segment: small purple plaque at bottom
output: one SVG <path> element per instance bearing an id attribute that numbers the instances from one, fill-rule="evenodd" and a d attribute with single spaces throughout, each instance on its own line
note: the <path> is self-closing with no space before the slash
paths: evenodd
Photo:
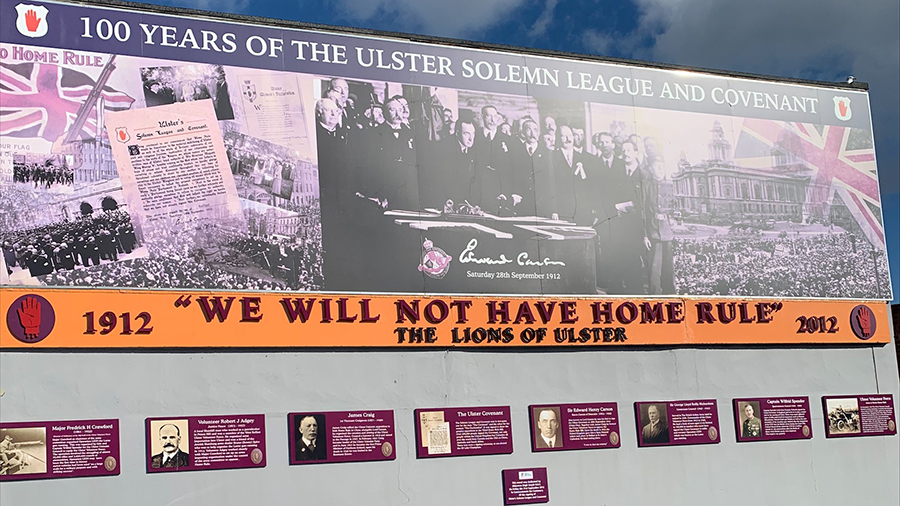
<path id="1" fill-rule="evenodd" d="M 114 419 L 68 421 L 0 423 L 0 451 L 3 455 L 0 461 L 0 481 L 116 475 L 120 474 L 119 437 L 119 421 Z"/>
<path id="2" fill-rule="evenodd" d="M 848 437 L 897 435 L 897 427 L 893 399 L 891 394 L 870 395 L 823 396 L 822 400 L 826 433 L 826 437 Z"/>
<path id="3" fill-rule="evenodd" d="M 547 468 L 541 467 L 539 468 L 531 468 L 511 469 L 502 471 L 504 490 L 504 504 L 509 505 L 532 504 L 545 503 L 549 502 L 549 497 L 547 473 Z"/>

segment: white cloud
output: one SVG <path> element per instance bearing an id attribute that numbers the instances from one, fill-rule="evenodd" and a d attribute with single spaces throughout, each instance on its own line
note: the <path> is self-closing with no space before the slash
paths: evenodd
<path id="1" fill-rule="evenodd" d="M 443 36 L 458 37 L 479 32 L 493 25 L 507 21 L 517 15 L 517 9 L 528 0 L 458 0 L 454 1 L 440 0 L 336 0 L 341 12 L 349 19 L 363 21 L 382 16 L 393 17 L 398 21 L 392 25 L 399 31 L 417 32 Z"/>
<path id="2" fill-rule="evenodd" d="M 583 32 L 582 37 L 582 44 L 590 53 L 600 55 L 605 55 L 609 53 L 614 44 L 614 39 L 610 34 L 604 33 L 594 29 L 588 29 Z"/>
<path id="3" fill-rule="evenodd" d="M 560 0 L 545 0 L 545 7 L 541 14 L 531 27 L 530 34 L 533 37 L 538 37 L 544 35 L 553 19 L 555 7 Z"/>

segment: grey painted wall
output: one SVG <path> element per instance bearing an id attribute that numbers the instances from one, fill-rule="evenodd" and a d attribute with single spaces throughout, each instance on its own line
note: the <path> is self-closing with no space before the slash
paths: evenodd
<path id="1" fill-rule="evenodd" d="M 118 418 L 121 423 L 121 475 L 117 477 L 62 479 L 0 484 L 0 504 L 12 506 L 68 504 L 79 505 L 270 505 L 293 504 L 346 505 L 502 505 L 501 469 L 542 465 L 548 468 L 551 505 L 689 504 L 694 505 L 896 505 L 900 496 L 900 436 L 825 439 L 820 396 L 833 394 L 890 393 L 900 401 L 894 344 L 882 347 L 832 348 L 704 349 L 544 352 L 333 352 L 162 354 L 0 353 L 0 421 Z M 266 413 L 268 466 L 263 469 L 188 472 L 151 475 L 145 474 L 144 417 L 152 416 L 238 414 Z M 287 466 L 287 413 L 294 410 L 395 409 L 397 432 L 397 460 L 384 462 Z M 418 407 L 511 405 L 515 453 L 508 455 L 416 460 L 412 409 Z M 535 403 L 618 401 L 621 426 L 622 448 L 536 454 L 531 452 L 527 405 Z M 637 449 L 632 402 L 669 399 L 718 398 L 723 442 L 717 445 Z M 808 395 L 813 409 L 813 440 L 736 444 L 733 427 L 732 397 Z"/>

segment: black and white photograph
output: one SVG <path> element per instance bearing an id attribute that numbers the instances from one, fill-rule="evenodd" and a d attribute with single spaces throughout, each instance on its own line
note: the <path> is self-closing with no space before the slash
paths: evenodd
<path id="1" fill-rule="evenodd" d="M 560 410 L 558 406 L 548 407 L 550 406 L 542 407 L 532 408 L 533 432 L 533 443 L 535 449 L 550 449 L 563 448 L 564 442 L 561 432 L 561 425 Z"/>
<path id="2" fill-rule="evenodd" d="M 665 403 L 639 403 L 638 407 L 640 418 L 639 420 L 641 429 L 639 435 L 641 443 L 645 445 L 662 444 L 669 443 L 671 435 L 667 415 L 667 407 Z"/>
<path id="3" fill-rule="evenodd" d="M 70 160 L 63 154 L 47 155 L 26 153 L 26 154 L 13 154 L 13 182 L 23 184 L 30 185 L 35 189 L 48 189 L 72 188 L 74 184 L 74 169 L 70 164 Z"/>
<path id="4" fill-rule="evenodd" d="M 0 429 L 0 475 L 42 474 L 47 472 L 47 448 L 46 429 L 42 427 L 23 427 L 21 428 L 8 428 Z"/>
<path id="5" fill-rule="evenodd" d="M 229 120 L 234 119 L 234 115 L 224 68 L 220 65 L 194 63 L 189 65 L 175 66 L 146 67 L 140 69 L 143 86 L 143 92 L 147 107 L 200 100 L 212 100 L 216 114 L 218 120 Z"/>
<path id="6" fill-rule="evenodd" d="M 153 469 L 163 469 L 176 471 L 180 469 L 185 469 L 191 466 L 191 458 L 189 424 L 187 419 L 172 419 L 168 420 L 150 420 L 147 427 L 148 433 L 149 467 Z"/>
<path id="7" fill-rule="evenodd" d="M 140 231 L 133 223 L 124 202 L 120 188 L 96 186 L 90 191 L 81 190 L 32 209 L 27 220 L 23 214 L 10 228 L 0 233 L 4 272 L 0 273 L 9 284 L 28 285 L 66 286 L 80 282 L 95 286 L 106 286 L 115 280 L 104 276 L 102 267 L 147 256 L 148 252 L 142 243 Z"/>
<path id="8" fill-rule="evenodd" d="M 828 419 L 826 426 L 829 434 L 856 434 L 861 433 L 861 427 L 859 411 L 858 399 L 854 397 L 847 398 L 832 398 L 826 399 L 826 411 Z"/>
<path id="9" fill-rule="evenodd" d="M 291 462 L 316 461 L 323 461 L 328 458 L 327 445 L 327 431 L 324 414 L 293 414 L 292 433 L 291 437 L 293 450 L 291 457 Z"/>
<path id="10" fill-rule="evenodd" d="M 245 199 L 296 212 L 303 212 L 305 207 L 319 205 L 318 170 L 315 163 L 299 156 L 297 152 L 286 147 L 244 134 L 228 128 L 232 125 L 226 123 L 223 127 L 223 134 L 226 151 L 239 196 Z"/>

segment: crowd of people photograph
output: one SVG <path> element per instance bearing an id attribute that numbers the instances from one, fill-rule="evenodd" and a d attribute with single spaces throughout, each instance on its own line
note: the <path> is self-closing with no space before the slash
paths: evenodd
<path id="1" fill-rule="evenodd" d="M 7 274 L 11 275 L 20 270 L 27 271 L 32 278 L 62 271 L 70 271 L 78 267 L 90 267 L 120 260 L 118 255 L 129 255 L 139 244 L 129 215 L 124 209 L 107 210 L 99 210 L 67 220 L 32 228 L 2 233 L 0 237 Z"/>
<path id="2" fill-rule="evenodd" d="M 887 271 L 887 259 L 883 252 L 874 250 L 869 243 L 848 232 L 793 237 L 789 236 L 763 238 L 760 233 L 747 232 L 721 235 L 700 239 L 679 239 L 674 242 L 677 293 L 734 296 L 789 297 L 816 297 L 870 299 L 878 298 L 886 287 L 880 286 Z"/>

